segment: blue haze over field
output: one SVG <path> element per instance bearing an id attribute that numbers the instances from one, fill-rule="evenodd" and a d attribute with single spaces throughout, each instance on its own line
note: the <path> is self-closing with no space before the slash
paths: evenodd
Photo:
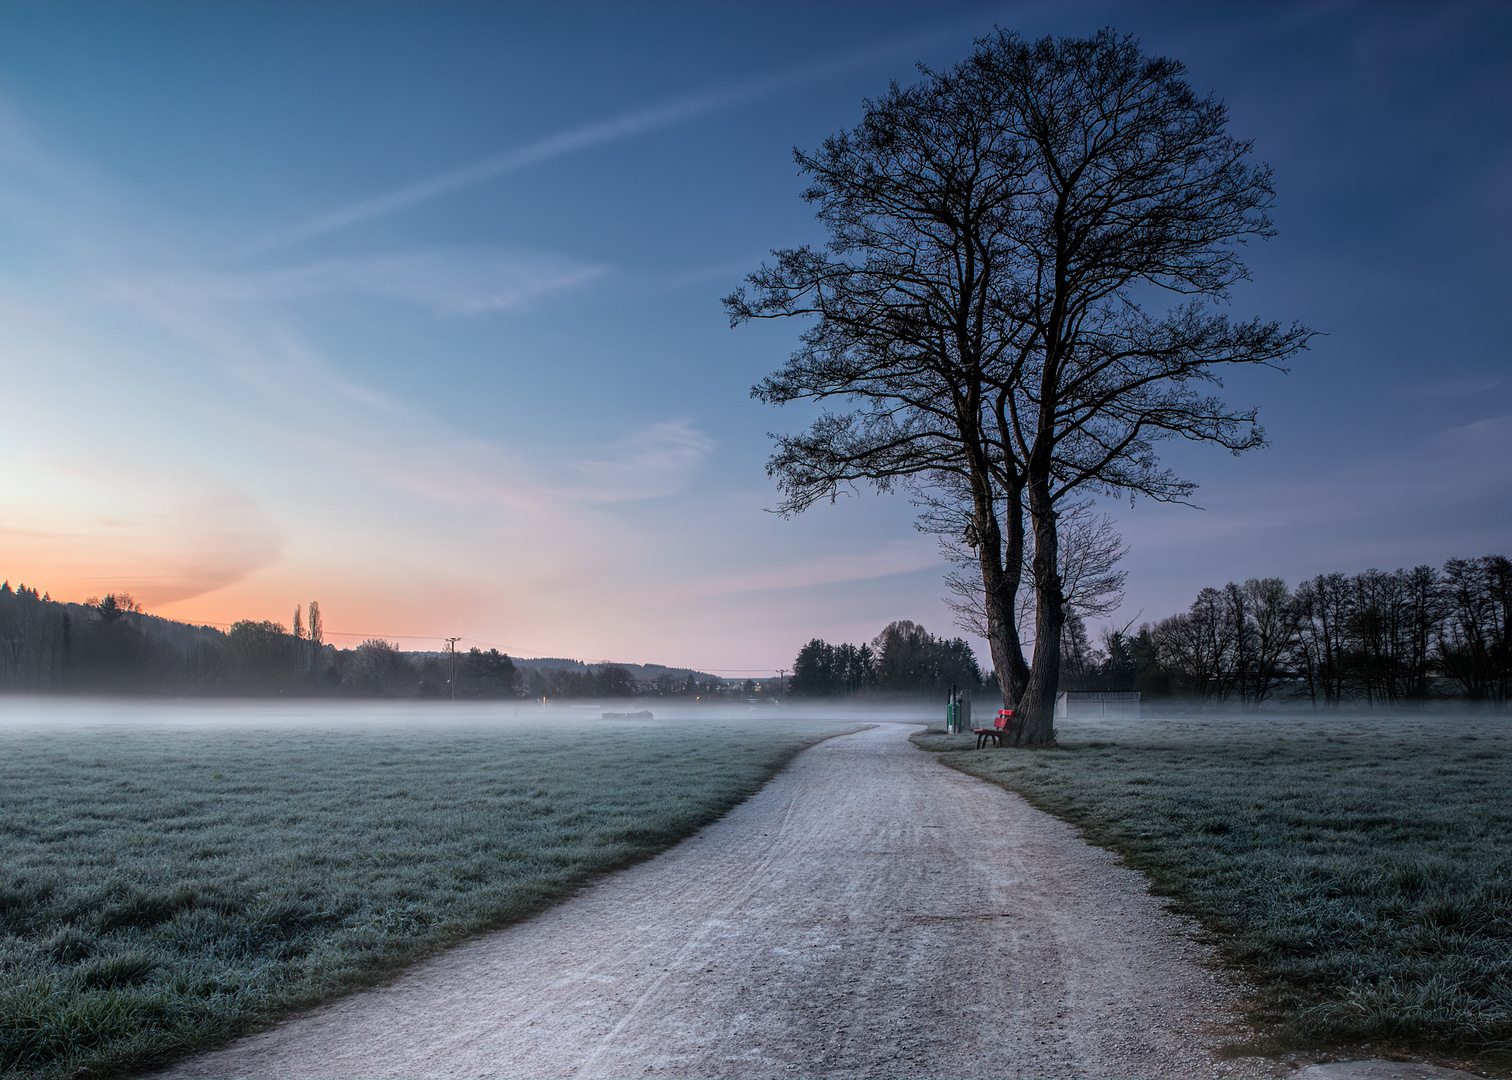
<path id="1" fill-rule="evenodd" d="M 1236 293 L 1235 313 L 1305 321 L 1326 333 L 1288 376 L 1260 371 L 1229 381 L 1231 399 L 1259 404 L 1274 448 L 1236 460 L 1201 448 L 1170 446 L 1167 460 L 1200 483 L 1203 510 L 1109 505 L 1131 546 L 1126 616 L 1159 617 L 1185 606 L 1199 586 L 1236 578 L 1400 566 L 1507 550 L 1512 523 L 1512 364 L 1502 319 L 1512 284 L 1512 9 L 1496 5 L 831 4 L 817 5 L 10 5 L 0 8 L 0 417 L 0 574 L 69 599 L 125 588 L 158 614 L 195 620 L 288 619 L 295 603 L 318 598 L 332 631 L 386 635 L 418 648 L 444 633 L 508 651 L 730 669 L 784 666 L 808 637 L 858 641 L 900 616 L 947 630 L 940 562 L 904 499 L 861 496 L 787 522 L 771 516 L 765 431 L 801 426 L 812 414 L 750 402 L 746 389 L 788 353 L 797 325 L 728 329 L 718 302 L 773 247 L 823 242 L 789 154 L 857 121 L 861 101 L 914 69 L 959 60 L 994 22 L 1027 34 L 1085 34 L 1109 23 L 1187 64 L 1193 85 L 1228 102 L 1233 131 L 1276 169 L 1278 238 L 1249 252 L 1255 282 Z"/>

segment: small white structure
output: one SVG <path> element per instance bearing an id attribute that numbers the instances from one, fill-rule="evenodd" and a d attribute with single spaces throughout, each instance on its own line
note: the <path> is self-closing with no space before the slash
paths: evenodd
<path id="1" fill-rule="evenodd" d="M 1066 691 L 1057 694 L 1054 712 L 1055 719 L 1062 719 L 1101 716 L 1138 718 L 1141 714 L 1141 693 L 1135 692 L 1086 691 Z"/>

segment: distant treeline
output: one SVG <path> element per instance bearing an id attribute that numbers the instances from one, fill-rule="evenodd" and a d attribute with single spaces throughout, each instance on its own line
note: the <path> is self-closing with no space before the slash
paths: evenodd
<path id="1" fill-rule="evenodd" d="M 583 670 L 564 668 L 518 667 L 516 678 L 516 695 L 529 699 L 554 698 L 607 698 L 641 696 L 697 698 L 726 694 L 757 693 L 756 685 L 748 680 L 743 685 L 708 676 L 701 678 L 690 671 L 682 676 L 666 673 L 647 679 L 637 679 L 629 668 L 611 663 L 584 666 Z"/>
<path id="2" fill-rule="evenodd" d="M 1091 646 L 1080 623 L 1069 624 L 1063 643 L 1063 689 L 1138 690 L 1150 696 L 1177 696 L 1219 703 L 1298 699 L 1318 704 L 1389 703 L 1457 698 L 1506 704 L 1512 687 L 1512 561 L 1502 555 L 1403 570 L 1321 575 L 1290 590 L 1280 579 L 1254 579 L 1201 590 L 1188 612 L 1140 627 L 1137 633 L 1107 632 L 1099 649 Z"/>
<path id="3" fill-rule="evenodd" d="M 143 613 L 130 595 L 119 593 L 77 604 L 56 602 L 25 585 L 16 588 L 0 583 L 0 692 L 125 694 L 183 696 L 335 696 L 478 699 L 663 696 L 762 692 L 754 683 L 728 684 L 720 679 L 662 675 L 653 680 L 637 680 L 627 668 L 612 664 L 562 670 L 523 668 L 498 651 L 473 649 L 455 654 L 409 653 L 382 639 L 370 639 L 349 650 L 325 644 L 318 602 L 296 610 L 292 627 L 271 621 L 240 620 L 227 629 L 185 624 Z"/>
<path id="4" fill-rule="evenodd" d="M 937 638 L 920 625 L 901 619 L 890 624 L 870 643 L 832 645 L 817 637 L 801 648 L 795 660 L 788 692 L 798 696 L 825 696 L 874 691 L 899 692 L 942 692 L 955 685 L 967 690 L 984 686 L 982 673 L 970 645 L 961 638 L 948 639 Z"/>

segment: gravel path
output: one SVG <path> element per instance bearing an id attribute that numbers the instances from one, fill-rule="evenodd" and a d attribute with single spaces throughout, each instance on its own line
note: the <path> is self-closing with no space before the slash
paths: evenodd
<path id="1" fill-rule="evenodd" d="M 1234 1020 L 1241 994 L 1191 936 L 1192 928 L 1146 892 L 1143 878 L 1009 792 L 943 767 L 908 742 L 911 725 L 886 724 L 808 749 L 749 802 L 669 852 L 599 883 L 535 919 L 462 944 L 379 988 L 357 994 L 175 1067 L 170 1077 L 554 1077 L 697 1076 L 1133 1078 L 1268 1077 L 1286 1072 L 1279 1064 L 1255 1059 L 1215 1063 L 1212 1051 L 1242 1033 Z"/>

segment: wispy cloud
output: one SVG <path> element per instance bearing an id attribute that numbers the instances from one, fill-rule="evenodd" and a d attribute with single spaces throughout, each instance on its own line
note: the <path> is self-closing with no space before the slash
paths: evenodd
<path id="1" fill-rule="evenodd" d="M 785 564 L 712 579 L 702 586 L 700 593 L 714 596 L 781 589 L 802 588 L 808 589 L 831 584 L 869 580 L 928 569 L 939 570 L 939 555 L 932 540 L 910 536 L 881 543 L 871 549 L 801 559 Z"/>
<path id="2" fill-rule="evenodd" d="M 386 216 L 441 197 L 578 152 L 652 133 L 820 82 L 854 73 L 957 37 L 969 29 L 980 29 L 980 19 L 922 34 L 912 35 L 825 57 L 790 70 L 668 100 L 617 115 L 586 123 L 343 206 L 263 237 L 245 248 L 242 255 L 250 256 L 284 248 L 361 223 Z"/>
<path id="3" fill-rule="evenodd" d="M 206 271 L 124 280 L 116 283 L 116 294 L 140 300 L 152 294 L 158 302 L 229 301 L 235 302 L 297 300 L 340 294 L 363 294 L 422 306 L 441 314 L 458 315 L 516 311 L 527 308 L 550 295 L 587 284 L 609 273 L 608 265 L 587 263 L 545 253 L 444 248 L 418 252 L 323 259 L 298 266 L 251 272 Z"/>
<path id="4" fill-rule="evenodd" d="M 186 469 L 172 475 L 107 462 L 31 459 L 18 483 L 0 485 L 0 497 L 7 506 L 27 506 L 23 520 L 0 523 L 0 548 L 29 566 L 32 577 L 55 588 L 72 586 L 57 595 L 59 599 L 79 600 L 85 592 L 127 591 L 151 609 L 211 593 L 242 581 L 280 558 L 283 542 L 280 529 L 254 499 L 196 470 Z"/>
<path id="5" fill-rule="evenodd" d="M 1477 378 L 1426 382 L 1404 387 L 1399 392 L 1404 396 L 1414 399 L 1422 397 L 1449 399 L 1483 394 L 1506 384 L 1508 379 L 1500 377 L 1483 377 Z"/>
<path id="6" fill-rule="evenodd" d="M 713 447 L 712 441 L 686 421 L 676 420 L 649 425 L 614 444 L 589 453 L 568 466 L 569 473 L 577 482 L 566 485 L 562 494 L 587 502 L 610 503 L 634 501 L 674 494 L 684 488 L 691 474 Z"/>
<path id="7" fill-rule="evenodd" d="M 490 505 L 499 510 L 541 519 L 542 515 L 575 514 L 578 507 L 601 507 L 669 496 L 683 491 L 714 445 L 710 438 L 684 419 L 650 424 L 612 442 L 582 446 L 553 461 L 532 460 L 500 442 L 478 439 L 445 439 L 426 449 L 408 448 L 402 453 L 376 454 L 364 447 L 361 462 L 354 450 L 344 448 L 340 440 L 324 440 L 310 448 L 331 460 L 348 461 L 353 468 L 364 464 L 391 487 L 433 502 L 462 506 Z"/>

